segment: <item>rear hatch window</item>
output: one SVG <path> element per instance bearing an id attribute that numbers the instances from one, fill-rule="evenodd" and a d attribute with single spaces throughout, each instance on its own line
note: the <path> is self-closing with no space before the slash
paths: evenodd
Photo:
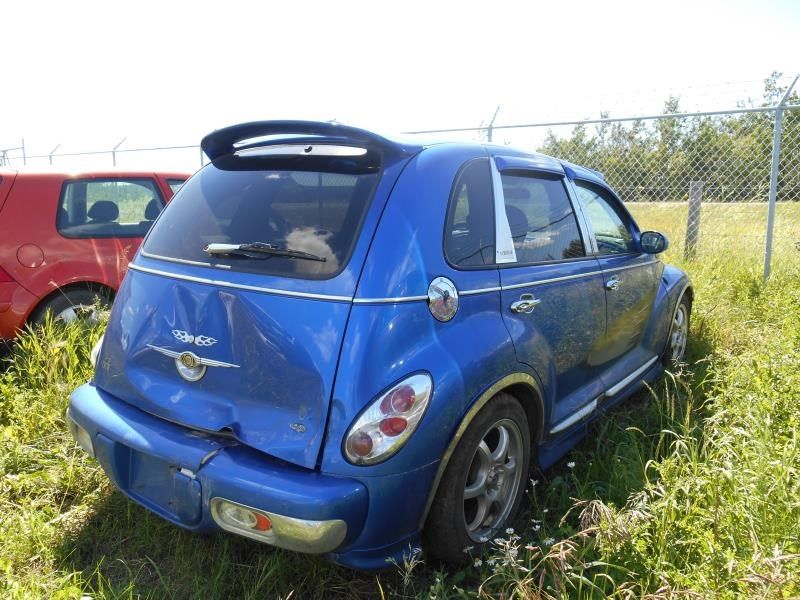
<path id="1" fill-rule="evenodd" d="M 326 170 L 288 170 L 282 169 L 224 170 L 211 163 L 181 187 L 151 231 L 143 247 L 144 255 L 230 270 L 303 278 L 326 279 L 336 276 L 347 263 L 358 236 L 364 216 L 380 176 L 380 172 L 344 173 Z"/>

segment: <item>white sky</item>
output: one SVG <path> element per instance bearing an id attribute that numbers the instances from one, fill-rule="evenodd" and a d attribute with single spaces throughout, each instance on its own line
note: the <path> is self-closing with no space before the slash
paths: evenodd
<path id="1" fill-rule="evenodd" d="M 764 79 L 774 69 L 790 75 L 800 71 L 800 0 L 623 1 L 493 2 L 316 2 L 253 2 L 101 1 L 44 2 L 5 0 L 2 5 L 0 116 L 0 149 L 15 146 L 24 136 L 28 155 L 45 154 L 60 142 L 59 153 L 110 148 L 127 135 L 123 148 L 193 144 L 212 129 L 248 120 L 290 118 L 338 121 L 386 132 L 479 125 L 489 120 L 498 104 L 502 105 L 496 124 L 596 117 L 605 109 L 614 115 L 658 113 L 669 92 L 680 94 L 684 109 L 726 108 L 749 96 L 758 97 Z M 198 151 L 178 153 L 134 153 L 117 156 L 119 165 L 195 169 L 199 163 Z M 110 156 L 54 159 L 56 164 L 110 165 Z M 497 132 L 495 141 L 532 144 L 530 131 Z"/>

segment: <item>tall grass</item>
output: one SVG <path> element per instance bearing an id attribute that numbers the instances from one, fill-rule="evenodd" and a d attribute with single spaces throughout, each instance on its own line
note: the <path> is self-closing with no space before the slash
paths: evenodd
<path id="1" fill-rule="evenodd" d="M 470 567 L 454 571 L 416 559 L 378 576 L 354 573 L 317 558 L 285 552 L 227 535 L 203 536 L 184 532 L 120 497 L 95 464 L 74 447 L 62 421 L 69 391 L 90 377 L 88 354 L 103 326 L 46 324 L 42 331 L 23 335 L 0 378 L 0 597 L 186 598 L 471 597 L 567 598 L 584 597 L 800 597 L 800 377 L 800 253 L 781 255 L 769 282 L 763 286 L 758 264 L 709 258 L 684 265 L 695 281 L 696 297 L 687 366 L 617 408 L 594 425 L 588 438 L 554 469 L 532 475 L 522 511 L 511 530 L 493 542 L 489 554 L 474 556 Z"/>

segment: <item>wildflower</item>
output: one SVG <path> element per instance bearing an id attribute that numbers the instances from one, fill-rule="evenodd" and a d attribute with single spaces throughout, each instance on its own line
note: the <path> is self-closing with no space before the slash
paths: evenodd
<path id="1" fill-rule="evenodd" d="M 549 509 L 548 508 L 544 508 L 542 511 L 543 514 L 545 514 L 549 512 Z"/>
<path id="2" fill-rule="evenodd" d="M 488 559 L 486 562 L 487 565 L 491 567 L 493 567 L 495 564 L 495 559 Z"/>
<path id="3" fill-rule="evenodd" d="M 483 565 L 483 561 L 480 559 L 475 559 L 473 566 L 477 568 L 481 567 Z"/>
<path id="4" fill-rule="evenodd" d="M 570 469 L 574 469 L 574 468 L 576 464 L 574 461 L 569 461 L 566 466 Z"/>
<path id="5" fill-rule="evenodd" d="M 468 553 L 473 550 L 474 547 L 472 546 L 468 546 L 463 549 L 464 554 L 465 553 Z"/>
<path id="6" fill-rule="evenodd" d="M 535 551 L 536 549 L 536 548 L 532 543 L 525 546 L 525 549 L 531 552 Z"/>
<path id="7" fill-rule="evenodd" d="M 493 539 L 493 543 L 500 545 L 504 543 L 506 541 L 501 538 L 498 537 L 498 538 Z"/>
<path id="8" fill-rule="evenodd" d="M 536 487 L 539 482 L 537 481 L 539 480 L 531 479 L 530 478 L 531 487 L 534 488 Z"/>
<path id="9" fill-rule="evenodd" d="M 547 546 L 550 546 L 554 544 L 555 543 L 555 539 L 553 538 L 547 538 L 547 539 L 543 541 L 543 544 Z"/>
<path id="10" fill-rule="evenodd" d="M 487 542 L 489 537 L 483 536 L 481 537 L 480 538 L 480 542 L 483 543 Z"/>
<path id="11" fill-rule="evenodd" d="M 533 531 L 540 531 L 538 530 L 542 527 L 541 526 L 540 524 L 535 524 L 532 528 Z"/>
<path id="12" fill-rule="evenodd" d="M 510 527 L 505 530 L 506 534 L 510 535 L 514 533 L 514 529 Z"/>

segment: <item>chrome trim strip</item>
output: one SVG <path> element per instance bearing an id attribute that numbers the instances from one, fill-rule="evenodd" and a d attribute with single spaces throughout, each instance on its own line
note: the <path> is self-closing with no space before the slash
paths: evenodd
<path id="1" fill-rule="evenodd" d="M 499 286 L 495 286 L 497 287 L 483 288 L 464 291 L 459 291 L 460 296 L 467 296 L 493 292 L 501 291 L 503 287 Z"/>
<path id="2" fill-rule="evenodd" d="M 502 291 L 547 284 L 554 283 L 609 273 L 631 269 L 654 264 L 660 261 L 656 260 L 652 260 L 647 262 L 606 269 L 571 275 L 510 285 L 501 286 Z M 461 292 L 463 296 L 469 292 Z"/>
<path id="3" fill-rule="evenodd" d="M 381 304 L 400 303 L 424 301 L 428 301 L 428 295 L 423 296 L 412 296 L 402 297 L 380 298 L 353 298 L 352 301 L 355 304 Z"/>
<path id="4" fill-rule="evenodd" d="M 230 265 L 216 264 L 213 263 L 176 258 L 160 255 L 152 254 L 142 250 L 140 254 L 144 257 L 154 259 L 181 264 L 185 264 L 195 266 L 209 267 L 229 270 L 231 267 Z"/>
<path id="5" fill-rule="evenodd" d="M 609 273 L 627 270 L 640 267 L 647 266 L 655 264 L 659 262 L 658 260 L 651 260 L 651 261 L 639 263 L 632 265 L 627 265 L 622 267 L 618 267 L 606 269 L 604 269 L 604 273 Z"/>
<path id="6" fill-rule="evenodd" d="M 574 413 L 554 426 L 549 433 L 552 435 L 560 432 L 570 427 L 576 423 L 582 420 L 597 409 L 597 399 L 590 402 Z"/>
<path id="7" fill-rule="evenodd" d="M 502 286 L 503 291 L 528 287 L 560 282 L 598 275 L 602 275 L 604 271 L 592 271 L 589 272 L 572 275 L 546 279 L 523 283 Z"/>
<path id="8" fill-rule="evenodd" d="M 348 296 L 338 296 L 308 293 L 280 290 L 234 283 L 223 281 L 180 274 L 140 266 L 136 264 L 130 264 L 129 269 L 155 275 L 198 283 L 252 291 L 276 295 L 309 299 L 326 300 L 341 302 L 351 302 L 352 298 Z"/>
<path id="9" fill-rule="evenodd" d="M 658 356 L 654 356 L 643 365 L 612 387 L 607 390 L 604 394 L 605 397 L 612 397 L 642 375 L 658 360 Z"/>

